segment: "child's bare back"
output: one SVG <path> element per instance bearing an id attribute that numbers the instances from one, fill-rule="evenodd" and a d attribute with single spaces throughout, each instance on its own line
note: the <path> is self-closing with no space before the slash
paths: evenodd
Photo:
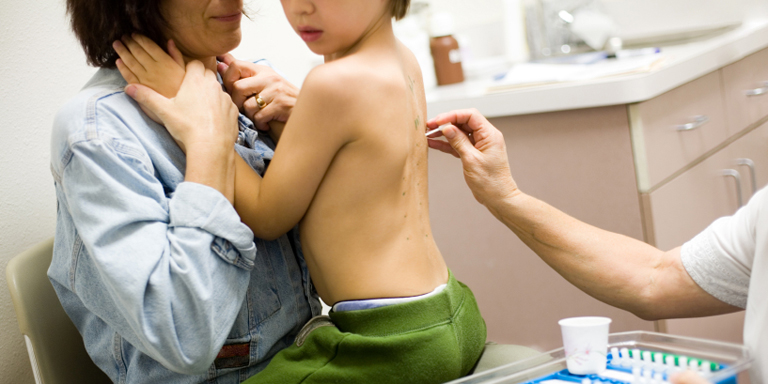
<path id="1" fill-rule="evenodd" d="M 262 180 L 241 158 L 237 157 L 234 205 L 243 220 L 259 238 L 275 239 L 300 222 L 302 245 L 314 284 L 322 299 L 329 304 L 344 300 L 414 296 L 427 293 L 448 280 L 447 267 L 432 237 L 429 217 L 426 124 L 426 105 L 420 69 L 412 53 L 391 35 L 376 35 L 361 43 L 355 51 L 315 68 L 306 78 L 293 112 L 283 132 L 267 172 Z M 157 88 L 170 88 L 157 80 L 184 76 L 170 62 L 163 66 L 148 61 L 132 73 L 123 65 L 121 70 L 126 78 Z M 145 38 L 139 36 L 137 41 L 127 40 L 132 51 L 147 49 L 154 57 L 166 57 L 161 49 Z M 132 56 L 130 51 L 120 45 L 119 53 L 124 57 Z M 137 55 L 131 62 L 150 55 Z M 175 94 L 175 89 L 167 89 L 165 93 Z"/>
<path id="2" fill-rule="evenodd" d="M 321 297 L 328 303 L 352 299 L 413 296 L 429 292 L 448 279 L 447 268 L 433 239 L 429 220 L 427 146 L 425 131 L 426 104 L 420 70 L 414 56 L 397 42 L 391 49 L 373 49 L 357 53 L 321 66 L 310 76 L 323 78 L 320 87 L 335 87 L 347 103 L 337 108 L 342 115 L 326 117 L 352 126 L 355 138 L 342 147 L 333 159 L 301 224 L 302 243 L 314 282 Z M 304 88 L 315 86 L 311 77 Z"/>

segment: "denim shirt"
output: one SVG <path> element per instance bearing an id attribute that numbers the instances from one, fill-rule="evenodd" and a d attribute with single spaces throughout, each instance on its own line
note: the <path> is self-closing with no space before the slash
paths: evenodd
<path id="1" fill-rule="evenodd" d="M 126 84 L 117 70 L 100 69 L 73 100 L 66 104 L 56 116 L 52 133 L 51 164 L 57 199 L 57 221 L 53 258 L 48 275 L 64 308 L 83 337 L 86 350 L 97 365 L 116 383 L 239 383 L 264 368 L 275 353 L 291 344 L 302 325 L 321 310 L 294 230 L 274 241 L 256 239 L 224 196 L 211 187 L 184 181 L 185 156 L 165 128 L 149 119 L 122 89 Z M 252 123 L 241 115 L 237 151 L 261 175 L 275 148 L 270 139 L 254 130 Z"/>

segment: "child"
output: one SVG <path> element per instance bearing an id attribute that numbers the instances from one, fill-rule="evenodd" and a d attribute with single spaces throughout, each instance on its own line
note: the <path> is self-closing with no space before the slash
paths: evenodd
<path id="1" fill-rule="evenodd" d="M 309 73 L 263 180 L 238 157 L 235 180 L 235 208 L 257 237 L 269 239 L 278 237 L 300 222 L 301 243 L 314 285 L 323 301 L 334 304 L 329 316 L 313 318 L 298 335 L 295 344 L 277 354 L 265 370 L 246 381 L 254 383 L 367 383 L 390 382 L 440 383 L 463 376 L 472 369 L 484 348 L 486 329 L 472 292 L 451 275 L 432 237 L 429 220 L 427 178 L 426 104 L 420 70 L 413 54 L 393 36 L 392 17 L 403 18 L 410 0 L 281 0 L 291 25 L 313 52 L 324 55 L 326 62 Z M 153 87 L 163 85 L 146 79 L 180 79 L 178 65 L 166 65 L 147 59 L 144 49 L 158 49 L 145 39 L 127 45 L 131 52 L 122 49 L 120 69 L 126 79 Z M 174 90 L 154 89 L 163 94 L 175 94 Z"/>

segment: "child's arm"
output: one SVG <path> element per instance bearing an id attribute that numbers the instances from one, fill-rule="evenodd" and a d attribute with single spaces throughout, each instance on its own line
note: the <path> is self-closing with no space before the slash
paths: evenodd
<path id="1" fill-rule="evenodd" d="M 120 41 L 114 41 L 113 47 L 120 57 L 116 62 L 116 66 L 126 81 L 130 84 L 142 84 L 152 89 L 167 98 L 175 97 L 184 79 L 185 67 L 182 55 L 171 39 L 168 43 L 168 54 L 150 39 L 142 35 L 136 34 L 132 36 L 126 36 Z M 145 113 L 156 122 L 160 123 L 159 119 L 150 111 L 142 107 Z"/>
<path id="2" fill-rule="evenodd" d="M 254 172 L 240 159 L 236 159 L 235 194 L 235 207 L 244 223 L 248 225 L 258 238 L 273 239 L 287 232 L 302 219 L 310 205 L 334 157 L 343 146 L 354 141 L 359 136 L 355 130 L 365 122 L 357 116 L 365 115 L 365 109 L 371 107 L 362 103 L 350 89 L 339 84 L 360 84 L 345 78 L 340 68 L 325 65 L 314 69 L 306 79 L 296 104 L 286 126 L 269 167 L 263 179 Z"/>
<path id="3" fill-rule="evenodd" d="M 336 67 L 323 66 L 315 69 L 307 77 L 300 95 L 282 134 L 277 149 L 263 180 L 241 157 L 235 155 L 235 207 L 244 223 L 248 225 L 259 238 L 274 239 L 285 233 L 298 223 L 306 212 L 336 152 L 344 145 L 354 139 L 353 127 L 360 126 L 360 122 L 352 117 L 361 109 L 354 106 L 360 100 L 339 83 L 356 84 L 356 80 L 343 81 L 344 72 Z M 129 82 L 129 78 L 151 87 L 164 87 L 166 93 L 174 86 L 166 84 L 162 86 L 164 79 L 174 77 L 172 73 L 160 74 L 173 67 L 168 61 L 169 57 L 149 39 L 126 39 L 127 50 L 122 44 L 115 44 L 123 62 L 118 67 Z M 183 80 L 183 69 L 179 74 Z"/>

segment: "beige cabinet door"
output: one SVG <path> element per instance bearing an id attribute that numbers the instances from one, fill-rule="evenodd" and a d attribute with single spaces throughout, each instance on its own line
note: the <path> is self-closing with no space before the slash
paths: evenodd
<path id="1" fill-rule="evenodd" d="M 718 217 L 732 214 L 738 208 L 737 181 L 731 176 L 725 176 L 724 171 L 731 168 L 731 156 L 727 151 L 721 150 L 679 176 L 650 193 L 650 198 L 645 200 L 650 202 L 650 215 L 655 246 L 663 250 L 668 250 L 681 245 L 698 233 Z"/>
<path id="2" fill-rule="evenodd" d="M 743 201 L 746 203 L 755 191 L 755 189 L 759 189 L 768 184 L 768 123 L 766 123 L 747 133 L 728 147 L 731 155 L 731 166 L 740 172 L 742 181 Z"/>

